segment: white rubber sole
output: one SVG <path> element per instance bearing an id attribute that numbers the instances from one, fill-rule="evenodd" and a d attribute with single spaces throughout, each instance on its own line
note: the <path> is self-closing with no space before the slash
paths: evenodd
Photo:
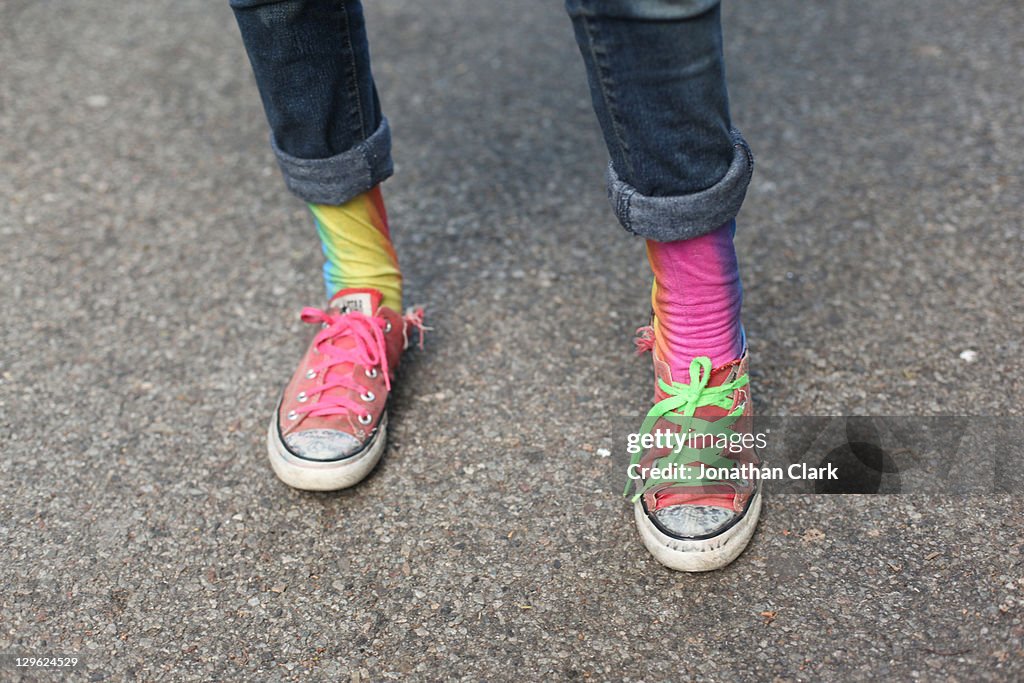
<path id="1" fill-rule="evenodd" d="M 755 530 L 760 514 L 762 502 L 761 491 L 755 493 L 746 515 L 732 527 L 720 535 L 705 540 L 679 540 L 661 532 L 648 517 L 640 500 L 634 504 L 635 521 L 644 545 L 659 563 L 673 570 L 688 572 L 703 572 L 723 568 L 735 560 L 747 546 Z"/>
<path id="2" fill-rule="evenodd" d="M 267 439 L 268 453 L 272 468 L 279 479 L 293 488 L 312 491 L 330 491 L 348 488 L 362 481 L 373 469 L 382 457 L 386 444 L 388 414 L 384 412 L 371 442 L 357 455 L 342 460 L 321 462 L 298 458 L 289 452 L 279 436 L 277 426 L 277 412 L 271 418 Z"/>

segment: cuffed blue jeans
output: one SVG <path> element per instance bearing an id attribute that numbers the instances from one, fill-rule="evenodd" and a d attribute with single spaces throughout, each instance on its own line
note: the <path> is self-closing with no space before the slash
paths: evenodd
<path id="1" fill-rule="evenodd" d="M 719 0 L 565 0 L 587 73 L 592 100 L 611 159 L 607 173 L 608 193 L 619 222 L 628 232 L 661 242 L 688 239 L 708 232 L 737 216 L 753 170 L 753 157 L 747 144 L 730 121 L 723 55 Z M 374 85 L 362 7 L 359 0 L 231 0 L 271 129 L 271 142 L 288 187 L 306 202 L 340 205 L 392 175 L 390 132 Z"/>

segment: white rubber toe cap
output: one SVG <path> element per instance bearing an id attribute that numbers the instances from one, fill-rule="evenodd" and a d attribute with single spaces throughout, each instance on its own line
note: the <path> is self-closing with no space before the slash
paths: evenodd
<path id="1" fill-rule="evenodd" d="M 359 451 L 364 446 L 353 436 L 342 431 L 323 429 L 315 429 L 290 433 L 284 437 L 284 443 L 291 452 L 302 458 L 318 461 L 325 461 L 336 460 L 351 456 Z"/>
<path id="2" fill-rule="evenodd" d="M 732 523 L 739 515 L 734 512 L 718 506 L 684 505 L 674 505 L 655 511 L 654 516 L 659 525 L 672 534 L 682 537 L 691 538 L 712 535 L 724 529 Z"/>

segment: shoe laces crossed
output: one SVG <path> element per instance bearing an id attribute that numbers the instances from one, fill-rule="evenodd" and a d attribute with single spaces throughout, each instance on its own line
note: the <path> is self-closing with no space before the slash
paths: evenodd
<path id="1" fill-rule="evenodd" d="M 729 433 L 727 429 L 743 415 L 744 403 L 733 407 L 733 392 L 748 384 L 750 378 L 745 374 L 719 386 L 708 386 L 713 371 L 710 357 L 702 356 L 692 359 L 689 369 L 689 383 L 667 382 L 659 378 L 658 385 L 665 397 L 652 406 L 640 429 L 640 434 L 650 434 L 660 419 L 678 426 L 681 433 L 691 435 L 666 455 L 656 459 L 654 467 L 667 470 L 669 465 L 676 465 L 681 477 L 648 477 L 642 485 L 631 480 L 627 484 L 623 495 L 628 496 L 631 488 L 636 489 L 631 499 L 634 503 L 650 489 L 668 484 L 687 486 L 702 486 L 712 482 L 701 476 L 699 468 L 692 463 L 703 464 L 709 468 L 734 467 L 735 462 L 723 456 L 719 447 L 697 448 L 689 444 L 701 441 L 700 436 L 713 437 Z M 654 350 L 654 333 L 651 327 L 640 327 L 635 342 L 638 354 Z M 699 408 L 712 406 L 731 411 L 721 418 L 711 421 L 696 417 L 695 413 Z M 631 465 L 639 465 L 644 453 L 639 452 L 632 455 Z"/>

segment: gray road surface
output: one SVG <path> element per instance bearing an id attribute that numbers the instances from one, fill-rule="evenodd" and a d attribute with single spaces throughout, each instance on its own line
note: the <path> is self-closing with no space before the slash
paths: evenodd
<path id="1" fill-rule="evenodd" d="M 383 465 L 360 488 L 334 495 L 299 494 L 276 481 L 265 461 L 263 427 L 306 339 L 296 311 L 321 301 L 318 246 L 302 205 L 282 189 L 255 90 L 227 2 L 4 1 L 0 12 L 0 653 L 82 653 L 88 680 L 437 680 L 1020 680 L 1024 675 L 1024 516 L 1013 496 L 774 496 L 747 554 L 724 572 L 692 577 L 663 570 L 642 550 L 620 492 L 623 461 L 598 455 L 614 446 L 623 416 L 642 416 L 651 387 L 648 361 L 631 356 L 631 331 L 645 319 L 649 283 L 642 243 L 615 227 L 601 184 L 605 158 L 569 25 L 558 2 L 369 1 L 376 74 L 395 133 L 396 176 L 385 186 L 410 301 L 426 303 L 433 328 L 425 351 L 409 354 L 394 401 L 392 447 Z M 755 149 L 758 166 L 738 232 L 758 411 L 776 414 L 1021 415 L 1022 254 L 1024 5 L 1016 1 L 727 2 L 726 25 L 734 116 Z"/>

